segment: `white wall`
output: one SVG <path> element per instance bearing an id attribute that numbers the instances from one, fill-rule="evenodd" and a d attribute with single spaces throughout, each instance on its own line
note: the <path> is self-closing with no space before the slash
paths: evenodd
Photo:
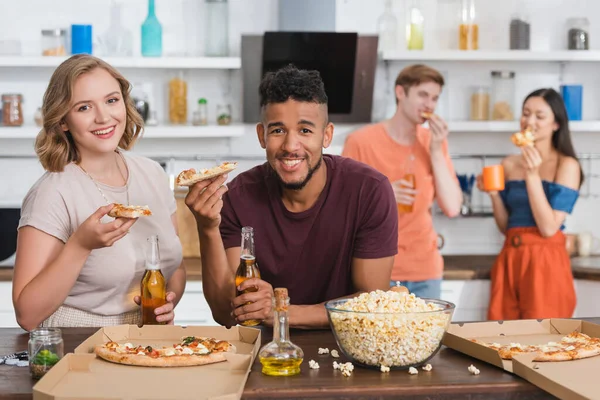
<path id="1" fill-rule="evenodd" d="M 565 42 L 564 20 L 569 16 L 586 15 L 590 20 L 591 47 L 600 50 L 600 6 L 600 2 L 580 0 L 506 0 L 502 2 L 481 0 L 477 3 L 480 17 L 480 45 L 482 49 L 503 49 L 508 47 L 508 22 L 512 12 L 518 9 L 528 11 L 532 24 L 532 50 L 563 49 Z M 22 39 L 24 54 L 39 54 L 40 29 L 54 26 L 66 26 L 72 23 L 92 23 L 96 33 L 105 31 L 108 23 L 108 8 L 105 3 L 88 0 L 56 0 L 51 3 L 43 0 L 26 0 L 19 3 L 0 0 L 0 40 L 14 38 Z M 430 64 L 444 72 L 448 82 L 438 112 L 449 120 L 466 120 L 470 85 L 488 83 L 491 69 L 510 69 L 517 73 L 517 98 L 521 98 L 534 88 L 559 85 L 560 65 L 551 62 L 521 63 L 477 63 L 442 62 Z M 164 52 L 201 55 L 203 46 L 202 0 L 157 0 L 157 14 L 165 30 Z M 207 157 L 226 154 L 245 155 L 241 168 L 253 166 L 262 160 L 263 154 L 256 141 L 252 126 L 248 126 L 246 135 L 229 141 L 216 139 L 142 140 L 136 147 L 135 152 L 151 155 L 201 154 Z M 460 218 L 452 220 L 435 216 L 436 229 L 446 238 L 445 253 L 496 253 L 502 240 L 491 218 L 479 219 Z M 32 140 L 0 140 L 0 171 L 16 171 L 0 174 L 0 203 L 19 203 L 29 187 L 42 172 L 34 159 L 2 159 L 1 155 L 32 154 Z M 230 0 L 230 47 L 232 55 L 239 55 L 240 33 L 256 33 L 277 29 L 278 0 Z M 240 121 L 241 99 L 241 71 L 188 71 L 189 104 L 203 96 L 208 98 L 214 116 L 214 106 L 224 98 L 224 88 L 230 83 L 235 120 Z M 426 16 L 425 47 L 439 49 L 456 48 L 456 0 L 421 0 Z M 31 123 L 34 110 L 41 104 L 41 98 L 51 72 L 45 69 L 28 69 L 20 70 L 0 68 L 0 93 L 16 91 L 24 94 L 26 102 L 26 120 Z M 361 33 L 375 33 L 377 18 L 383 10 L 383 0 L 336 0 L 336 26 L 338 31 L 357 31 Z M 507 154 L 515 151 L 506 134 L 486 132 L 476 133 L 451 132 L 450 151 L 455 154 Z M 564 82 L 584 84 L 584 119 L 600 120 L 600 109 L 595 107 L 600 99 L 598 64 L 571 63 L 564 66 Z M 374 121 L 383 118 L 393 109 L 392 81 L 405 63 L 392 61 L 387 66 L 380 62 L 376 78 Z M 573 215 L 568 218 L 567 231 L 589 230 L 600 236 L 600 214 L 596 210 L 597 198 L 579 200 Z M 165 115 L 166 83 L 172 72 L 157 70 L 126 70 L 127 77 L 134 81 L 152 82 L 154 90 L 154 100 L 161 120 Z M 134 34 L 134 50 L 139 53 L 139 27 L 146 15 L 145 0 L 127 0 L 124 4 L 125 21 Z M 574 138 L 578 152 L 600 152 L 598 133 L 575 133 Z M 455 164 L 458 173 L 474 173 L 481 168 L 477 161 L 457 160 Z M 394 0 L 394 6 L 399 22 L 404 26 L 404 0 Z M 340 126 L 333 144 L 339 149 L 349 128 Z M 600 193 L 598 179 L 588 177 L 591 192 Z M 187 162 L 177 162 L 172 165 L 171 174 L 184 167 L 195 166 Z M 488 201 L 485 196 L 475 193 L 475 204 Z M 597 160 L 591 170 L 600 172 L 600 166 Z M 399 29 L 400 43 L 404 41 L 403 29 Z M 211 164 L 211 160 L 194 163 L 198 165 Z"/>

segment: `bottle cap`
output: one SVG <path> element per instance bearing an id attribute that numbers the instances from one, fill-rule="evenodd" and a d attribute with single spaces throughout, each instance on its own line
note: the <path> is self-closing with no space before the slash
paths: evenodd
<path id="1" fill-rule="evenodd" d="M 198 100 L 198 104 L 207 104 L 207 100 L 205 98 L 201 98 Z"/>

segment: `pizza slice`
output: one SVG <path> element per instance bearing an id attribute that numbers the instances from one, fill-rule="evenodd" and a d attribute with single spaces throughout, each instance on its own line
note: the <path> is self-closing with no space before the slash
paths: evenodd
<path id="1" fill-rule="evenodd" d="M 512 142 L 519 147 L 530 146 L 534 146 L 535 138 L 532 131 L 530 127 L 528 127 L 523 131 L 514 133 L 511 137 Z"/>
<path id="2" fill-rule="evenodd" d="M 229 172 L 237 168 L 237 162 L 225 162 L 220 165 L 210 168 L 202 169 L 198 171 L 192 168 L 193 169 L 184 170 L 176 177 L 175 182 L 178 186 L 191 186 L 196 183 L 205 180 L 214 178 L 221 175 Z"/>
<path id="3" fill-rule="evenodd" d="M 97 356 L 107 361 L 126 365 L 156 367 L 179 367 L 204 365 L 226 361 L 225 353 L 230 352 L 235 353 L 236 349 L 234 345 L 228 342 L 210 338 L 187 337 L 171 346 L 144 346 L 127 343 L 121 344 L 111 341 L 95 347 L 94 352 Z"/>
<path id="4" fill-rule="evenodd" d="M 108 214 L 110 217 L 117 218 L 138 218 L 144 216 L 151 216 L 152 212 L 147 205 L 141 206 L 125 205 L 117 203 L 113 205 L 113 207 Z"/>
<path id="5" fill-rule="evenodd" d="M 421 115 L 424 119 L 430 119 L 432 117 L 433 113 L 431 112 L 422 112 Z"/>

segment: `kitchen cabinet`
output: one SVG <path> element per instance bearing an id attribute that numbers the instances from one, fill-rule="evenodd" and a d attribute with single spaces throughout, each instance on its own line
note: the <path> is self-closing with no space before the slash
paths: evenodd
<path id="1" fill-rule="evenodd" d="M 213 320 L 211 312 L 202 290 L 202 283 L 199 281 L 192 281 L 187 283 L 185 293 L 178 305 L 175 311 L 175 323 L 178 325 L 219 325 Z M 12 282 L 8 281 L 4 282 L 0 282 L 0 327 L 18 327 L 12 302 Z"/>
<path id="2" fill-rule="evenodd" d="M 490 293 L 490 280 L 443 280 L 441 287 L 441 299 L 447 301 L 454 303 L 456 306 L 452 320 L 457 322 L 462 321 L 482 321 L 486 319 Z"/>

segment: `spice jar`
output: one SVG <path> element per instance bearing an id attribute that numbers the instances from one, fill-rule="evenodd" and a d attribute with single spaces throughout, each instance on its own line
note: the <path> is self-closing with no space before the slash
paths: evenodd
<path id="1" fill-rule="evenodd" d="M 475 19 L 475 0 L 461 0 L 461 21 L 459 27 L 459 50 L 478 50 L 478 25 Z"/>
<path id="2" fill-rule="evenodd" d="M 67 33 L 66 29 L 50 29 L 41 31 L 42 37 L 42 56 L 62 56 L 66 55 L 66 43 Z"/>
<path id="3" fill-rule="evenodd" d="M 489 88 L 484 86 L 478 86 L 473 89 L 470 100 L 470 120 L 477 121 L 484 121 L 489 120 L 490 103 L 490 99 Z"/>
<path id="4" fill-rule="evenodd" d="M 228 104 L 221 104 L 217 106 L 217 124 L 220 125 L 228 125 L 230 124 L 232 119 L 231 116 L 231 106 Z"/>
<path id="5" fill-rule="evenodd" d="M 22 106 L 23 98 L 21 94 L 3 94 L 1 98 L 2 100 L 3 126 L 21 126 L 23 123 L 23 115 Z"/>
<path id="6" fill-rule="evenodd" d="M 492 71 L 492 97 L 491 120 L 497 120 L 510 121 L 514 120 L 514 109 L 515 87 L 514 79 L 515 77 L 515 73 L 511 71 Z"/>
<path id="7" fill-rule="evenodd" d="M 198 100 L 198 105 L 197 110 L 193 112 L 192 124 L 196 126 L 204 125 L 208 125 L 208 108 L 207 101 L 204 97 Z"/>
<path id="8" fill-rule="evenodd" d="M 589 50 L 589 22 L 587 18 L 571 18 L 567 20 L 568 32 L 568 50 Z"/>
<path id="9" fill-rule="evenodd" d="M 529 50 L 530 46 L 530 25 L 528 20 L 525 16 L 519 15 L 514 15 L 511 19 L 509 29 L 510 34 L 509 38 L 511 50 Z"/>
<path id="10" fill-rule="evenodd" d="M 64 355 L 64 345 L 60 328 L 38 328 L 31 331 L 28 343 L 29 362 L 30 372 L 34 379 L 38 379 L 44 376 L 46 372 L 60 360 Z"/>

